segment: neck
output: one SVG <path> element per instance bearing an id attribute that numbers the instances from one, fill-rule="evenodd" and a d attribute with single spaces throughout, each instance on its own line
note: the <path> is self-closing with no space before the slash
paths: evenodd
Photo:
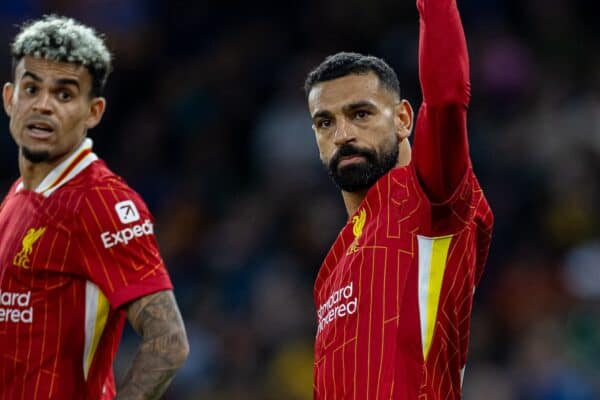
<path id="1" fill-rule="evenodd" d="M 349 217 L 353 215 L 357 210 L 360 204 L 366 196 L 368 189 L 358 191 L 354 192 L 350 192 L 342 191 L 342 197 Z"/>
<path id="2" fill-rule="evenodd" d="M 411 148 L 408 139 L 402 139 L 399 144 L 399 148 L 398 161 L 396 165 L 396 167 L 402 167 L 406 166 L 410 163 L 411 159 Z"/>
<path id="3" fill-rule="evenodd" d="M 50 160 L 46 162 L 34 163 L 25 158 L 22 152 L 22 148 L 19 151 L 19 158 L 18 162 L 20 174 L 22 179 L 23 187 L 27 190 L 35 190 L 49 173 L 67 158 L 72 155 L 74 150 L 58 158 Z"/>
<path id="4" fill-rule="evenodd" d="M 33 190 L 38 187 L 43 180 L 53 168 L 47 163 L 33 163 L 27 160 L 20 151 L 19 158 L 19 168 L 20 174 L 22 179 L 23 187 L 28 190 Z"/>

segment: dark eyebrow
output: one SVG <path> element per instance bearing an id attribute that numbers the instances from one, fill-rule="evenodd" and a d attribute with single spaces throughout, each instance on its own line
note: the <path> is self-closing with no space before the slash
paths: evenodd
<path id="1" fill-rule="evenodd" d="M 76 79 L 68 78 L 61 78 L 56 80 L 56 84 L 62 86 L 72 85 L 80 89 L 80 85 L 79 83 Z M 25 71 L 22 77 L 22 78 L 29 77 L 35 81 L 40 82 L 44 81 L 43 80 L 43 79 L 32 72 L 29 71 Z"/>
<path id="2" fill-rule="evenodd" d="M 28 76 L 35 81 L 41 82 L 42 80 L 40 77 L 29 71 L 25 71 L 23 74 L 21 79 L 22 79 Z"/>
<path id="3" fill-rule="evenodd" d="M 332 113 L 328 111 L 324 110 L 323 110 L 315 113 L 312 117 L 313 121 L 314 120 L 318 118 L 330 118 L 332 117 Z"/>
<path id="4" fill-rule="evenodd" d="M 69 85 L 73 85 L 77 87 L 77 89 L 80 89 L 80 86 L 78 81 L 74 79 L 67 78 L 63 78 L 56 80 L 56 82 L 59 85 L 65 86 Z"/>
<path id="5" fill-rule="evenodd" d="M 347 105 L 343 107 L 345 111 L 354 111 L 354 110 L 367 108 L 368 109 L 376 109 L 377 107 L 372 103 L 368 101 L 357 101 L 359 102 L 352 103 Z"/>

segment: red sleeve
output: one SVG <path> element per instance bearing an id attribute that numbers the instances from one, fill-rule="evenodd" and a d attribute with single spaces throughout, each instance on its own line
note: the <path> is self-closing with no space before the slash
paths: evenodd
<path id="1" fill-rule="evenodd" d="M 83 269 L 91 282 L 95 283 L 103 292 L 113 307 L 117 308 L 134 299 L 162 290 L 173 289 L 163 261 L 160 255 L 154 233 L 154 220 L 140 196 L 125 185 L 116 185 L 90 189 L 81 202 L 78 213 L 81 231 L 77 238 Z"/>
<path id="2" fill-rule="evenodd" d="M 450 199 L 464 180 L 465 173 L 470 166 L 467 136 L 466 115 L 470 96 L 469 65 L 466 43 L 460 17 L 455 0 L 416 0 L 420 16 L 419 73 L 423 96 L 423 103 L 419 111 L 416 123 L 413 156 L 418 177 L 428 196 L 433 202 L 442 203 Z"/>

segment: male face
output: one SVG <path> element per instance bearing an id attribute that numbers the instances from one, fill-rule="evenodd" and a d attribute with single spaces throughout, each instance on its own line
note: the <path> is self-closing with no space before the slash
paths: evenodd
<path id="1" fill-rule="evenodd" d="M 410 126 L 412 122 L 412 112 L 407 102 L 399 100 L 395 94 L 381 85 L 378 77 L 373 73 L 366 74 L 353 74 L 332 80 L 318 83 L 309 91 L 308 102 L 321 159 L 337 186 L 344 191 L 353 192 L 367 189 L 398 163 L 399 145 L 410 133 Z"/>
<path id="2" fill-rule="evenodd" d="M 57 164 L 65 158 L 80 145 L 88 129 L 94 127 L 101 119 L 105 106 L 105 99 L 91 96 L 92 77 L 88 70 L 81 65 L 52 61 L 27 56 L 22 58 L 16 66 L 14 73 L 14 82 L 5 84 L 3 90 L 4 108 L 10 119 L 10 132 L 24 158 L 30 162 Z"/>

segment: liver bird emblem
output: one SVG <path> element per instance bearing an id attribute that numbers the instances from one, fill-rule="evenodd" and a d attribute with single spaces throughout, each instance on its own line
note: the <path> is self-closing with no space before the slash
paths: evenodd
<path id="1" fill-rule="evenodd" d="M 43 228 L 30 228 L 27 232 L 25 236 L 22 241 L 22 249 L 15 256 L 13 262 L 15 266 L 28 269 L 30 260 L 29 261 L 29 256 L 33 250 L 33 246 L 45 232 L 46 228 L 42 227 Z"/>
<path id="2" fill-rule="evenodd" d="M 364 208 L 359 211 L 359 213 L 352 218 L 353 227 L 352 231 L 355 238 L 348 250 L 346 254 L 351 254 L 358 251 L 358 239 L 362 234 L 364 226 L 366 222 L 366 218 L 367 216 L 366 211 Z"/>

